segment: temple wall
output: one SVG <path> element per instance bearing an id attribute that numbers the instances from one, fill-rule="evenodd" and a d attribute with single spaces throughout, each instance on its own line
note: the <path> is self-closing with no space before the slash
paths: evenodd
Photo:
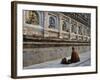
<path id="1" fill-rule="evenodd" d="M 85 52 L 89 50 L 90 50 L 90 45 L 86 45 L 86 44 L 90 44 L 91 40 L 90 31 L 90 27 L 87 25 L 83 24 L 83 21 L 79 21 L 84 19 L 81 17 L 77 15 L 77 19 L 75 19 L 69 16 L 64 13 L 60 12 L 40 11 L 28 10 L 30 11 L 25 10 L 23 13 L 24 15 L 23 20 L 24 18 L 23 25 L 23 65 L 24 67 L 27 66 L 44 62 L 52 60 L 59 59 L 64 57 L 71 56 L 72 49 L 71 49 L 74 43 L 76 49 L 79 53 L 80 54 Z M 84 21 L 86 22 L 85 19 Z M 70 12 L 69 14 L 71 14 Z M 77 14 L 79 14 L 78 12 Z M 80 19 L 78 18 L 80 17 Z M 74 18 L 74 15 L 73 16 Z M 68 41 L 70 42 L 67 42 Z"/>
<path id="2" fill-rule="evenodd" d="M 71 56 L 71 52 L 72 52 L 71 48 L 73 48 L 71 46 L 67 46 L 65 47 L 54 47 L 40 48 L 26 49 L 24 49 L 23 54 L 23 63 L 24 67 L 27 66 L 40 63 L 52 60 L 59 59 L 64 57 Z M 79 54 L 83 53 L 87 51 L 90 51 L 90 46 L 75 46 L 76 49 Z"/>
<path id="3" fill-rule="evenodd" d="M 79 40 L 86 41 L 90 41 L 90 35 L 89 37 L 90 32 L 87 30 L 90 30 L 88 26 L 86 26 L 83 24 L 74 19 L 70 18 L 70 17 L 65 15 L 61 13 L 50 12 L 44 11 L 45 12 L 41 11 L 35 11 L 33 12 L 34 13 L 34 17 L 33 18 L 31 17 L 32 18 L 29 17 L 29 19 L 24 17 L 23 33 L 23 35 L 29 35 L 36 36 L 47 37 L 51 37 L 56 38 L 63 39 L 63 38 L 67 40 L 74 40 L 78 41 Z M 29 14 L 29 11 L 24 11 L 24 15 L 27 15 Z M 37 15 L 36 17 L 35 12 L 37 13 Z M 27 17 L 29 16 L 27 16 L 25 16 Z"/>

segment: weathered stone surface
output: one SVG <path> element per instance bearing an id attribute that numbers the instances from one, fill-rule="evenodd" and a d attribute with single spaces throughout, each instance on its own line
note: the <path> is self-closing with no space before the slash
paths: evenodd
<path id="1" fill-rule="evenodd" d="M 72 47 L 71 46 L 67 47 L 69 46 L 65 47 L 55 47 L 41 48 L 26 49 L 23 50 L 23 67 L 28 66 L 34 64 L 36 64 L 48 61 L 62 58 L 69 56 L 71 56 L 72 51 Z M 81 54 L 82 53 L 87 51 L 90 50 L 90 46 L 75 46 L 77 52 Z"/>
<path id="2" fill-rule="evenodd" d="M 80 54 L 80 61 L 75 63 L 63 64 L 60 63 L 62 59 L 58 59 L 50 61 L 42 62 L 44 63 L 35 64 L 28 66 L 24 67 L 24 69 L 42 69 L 46 68 L 44 69 L 49 68 L 62 68 L 66 67 L 64 68 L 69 67 L 82 67 L 91 66 L 91 62 L 92 64 L 91 59 L 91 52 L 89 51 L 85 52 L 84 52 Z M 70 56 L 65 58 L 67 58 L 69 61 L 70 57 Z"/>

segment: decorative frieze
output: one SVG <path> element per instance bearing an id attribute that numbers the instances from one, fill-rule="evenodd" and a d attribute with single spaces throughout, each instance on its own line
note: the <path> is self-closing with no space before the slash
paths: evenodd
<path id="1" fill-rule="evenodd" d="M 24 33 L 22 34 L 27 35 L 40 35 L 44 37 L 51 37 L 59 39 L 73 40 L 77 41 L 81 40 L 85 41 L 90 39 L 90 28 L 87 26 L 81 23 L 76 19 L 75 21 L 75 19 L 68 16 L 63 13 L 59 12 L 55 12 L 41 11 L 24 11 L 24 16 L 25 14 L 24 20 L 25 18 L 24 22 L 25 20 L 24 26 L 24 30 L 23 28 Z M 78 17 L 78 14 L 77 16 L 78 12 L 77 14 L 71 13 L 73 17 L 74 16 Z M 27 27 L 27 28 L 25 27 L 26 25 Z M 31 27 L 33 28 L 30 28 Z"/>

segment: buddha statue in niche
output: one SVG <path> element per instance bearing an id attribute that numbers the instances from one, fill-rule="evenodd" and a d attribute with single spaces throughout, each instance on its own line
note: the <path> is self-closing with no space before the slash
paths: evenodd
<path id="1" fill-rule="evenodd" d="M 30 11 L 29 13 L 29 17 L 26 21 L 26 23 L 31 24 L 38 25 L 39 24 L 39 20 L 38 17 L 39 19 L 38 14 L 36 11 Z"/>

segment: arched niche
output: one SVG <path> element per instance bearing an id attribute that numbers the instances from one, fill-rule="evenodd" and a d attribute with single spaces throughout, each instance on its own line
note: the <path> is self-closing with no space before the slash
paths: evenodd
<path id="1" fill-rule="evenodd" d="M 56 17 L 54 16 L 50 16 L 49 19 L 49 28 L 56 28 Z"/>
<path id="2" fill-rule="evenodd" d="M 65 31 L 66 31 L 66 25 L 67 27 L 66 21 L 62 21 L 62 30 Z"/>
<path id="3" fill-rule="evenodd" d="M 69 32 L 69 28 L 68 23 L 66 20 L 63 20 L 62 23 L 62 30 L 68 32 Z"/>
<path id="4" fill-rule="evenodd" d="M 71 32 L 76 34 L 77 32 L 77 22 L 76 21 L 72 19 L 71 22 L 71 26 L 72 24 L 71 28 Z"/>
<path id="5" fill-rule="evenodd" d="M 39 25 L 39 15 L 37 11 L 29 11 L 28 14 L 28 18 L 26 20 L 27 25 L 28 24 Z"/>

